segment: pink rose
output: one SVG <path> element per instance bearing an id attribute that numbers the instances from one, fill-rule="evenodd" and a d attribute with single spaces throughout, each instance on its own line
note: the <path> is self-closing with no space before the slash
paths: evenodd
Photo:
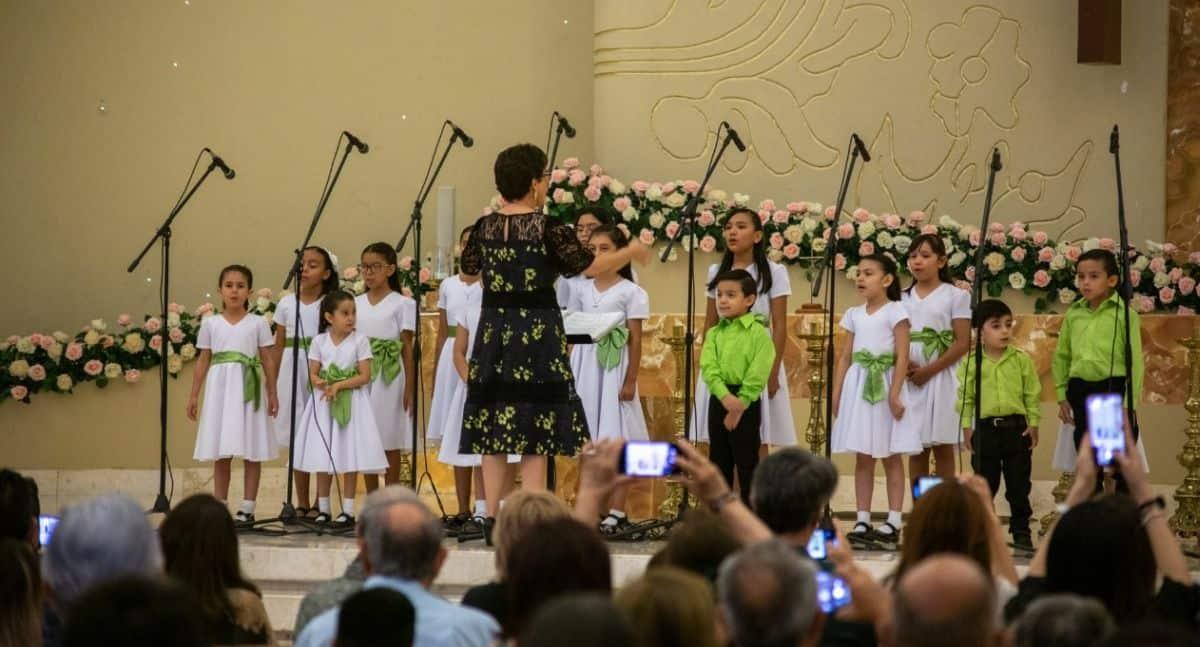
<path id="1" fill-rule="evenodd" d="M 600 176 L 590 176 L 587 181 L 587 187 L 594 187 L 598 189 L 602 188 L 602 181 Z"/>
<path id="2" fill-rule="evenodd" d="M 198 307 L 195 312 L 196 316 L 203 316 L 213 312 L 215 306 L 210 302 L 206 302 Z"/>
<path id="3" fill-rule="evenodd" d="M 1170 287 L 1164 287 L 1159 290 L 1158 296 L 1160 301 L 1165 304 L 1169 304 L 1173 302 L 1175 298 L 1175 290 Z"/>
<path id="4" fill-rule="evenodd" d="M 143 327 L 145 331 L 151 334 L 157 333 L 162 328 L 162 321 L 156 317 L 152 317 L 146 321 Z"/>
<path id="5" fill-rule="evenodd" d="M 568 170 L 577 168 L 580 164 L 578 158 L 572 157 L 562 160 L 562 166 Z"/>
<path id="6" fill-rule="evenodd" d="M 10 335 L 6 340 L 7 344 L 14 345 L 19 341 L 19 336 L 15 335 Z M 89 328 L 83 327 L 85 332 Z"/>
<path id="7" fill-rule="evenodd" d="M 875 253 L 875 247 L 873 243 L 869 241 L 863 241 L 860 245 L 858 252 L 860 256 L 866 256 Z"/>
<path id="8" fill-rule="evenodd" d="M 580 170 L 576 169 L 569 172 L 568 177 L 568 185 L 574 187 L 582 185 L 586 180 L 586 175 Z"/>
<path id="9" fill-rule="evenodd" d="M 1054 255 L 1054 250 L 1049 247 L 1041 247 L 1038 252 L 1038 261 L 1042 263 L 1049 263 L 1053 259 Z"/>
<path id="10" fill-rule="evenodd" d="M 32 333 L 30 336 L 30 340 L 33 345 L 37 346 L 41 346 L 43 340 L 43 336 L 39 333 Z"/>
<path id="11" fill-rule="evenodd" d="M 845 256 L 841 253 L 835 254 L 835 270 L 841 271 L 845 269 L 847 261 Z"/>
<path id="12" fill-rule="evenodd" d="M 678 222 L 673 221 L 668 223 L 667 223 L 664 229 L 664 232 L 668 238 L 674 238 L 679 229 L 680 226 Z"/>
<path id="13" fill-rule="evenodd" d="M 648 246 L 652 245 L 655 241 L 654 234 L 650 228 L 643 228 L 640 232 L 638 237 L 640 242 L 644 245 Z"/>
<path id="14" fill-rule="evenodd" d="M 118 316 L 117 321 L 118 325 L 125 327 L 129 326 L 132 320 L 130 314 L 123 313 Z"/>
<path id="15" fill-rule="evenodd" d="M 153 335 L 149 340 L 148 344 L 151 349 L 157 352 L 161 350 L 162 346 L 162 338 L 158 335 Z"/>
<path id="16" fill-rule="evenodd" d="M 573 202 L 573 197 L 571 193 L 561 188 L 556 188 L 551 195 L 552 200 L 556 203 L 561 204 Z"/>
<path id="17" fill-rule="evenodd" d="M 124 372 L 124 378 L 125 382 L 130 383 L 137 383 L 141 377 L 141 373 L 136 369 L 129 369 Z"/>
<path id="18" fill-rule="evenodd" d="M 886 227 L 890 229 L 896 229 L 900 227 L 902 223 L 901 218 L 895 214 L 888 214 L 883 217 L 883 222 Z"/>
<path id="19" fill-rule="evenodd" d="M 185 310 L 184 306 L 178 303 L 171 302 L 173 303 L 169 304 L 168 311 L 175 314 L 182 314 Z"/>
<path id="20" fill-rule="evenodd" d="M 931 224 L 927 224 L 921 227 L 921 234 L 934 235 L 938 234 L 938 229 L 936 225 Z"/>
<path id="21" fill-rule="evenodd" d="M 1027 233 L 1025 229 L 1021 228 L 1013 228 L 1009 234 L 1014 240 L 1019 241 L 1025 241 L 1027 238 Z"/>
<path id="22" fill-rule="evenodd" d="M 1005 234 L 1001 231 L 992 233 L 989 237 L 991 243 L 995 246 L 1002 246 L 1006 244 L 1006 238 Z"/>
<path id="23" fill-rule="evenodd" d="M 699 191 L 700 185 L 698 181 L 692 180 L 687 180 L 682 183 L 683 189 L 685 193 L 693 195 Z"/>
<path id="24" fill-rule="evenodd" d="M 599 200 L 601 196 L 601 189 L 596 186 L 590 186 L 585 189 L 583 193 L 585 198 L 591 202 L 595 202 Z"/>
<path id="25" fill-rule="evenodd" d="M 1197 283 L 1195 279 L 1189 276 L 1184 276 L 1179 279 L 1178 283 L 1178 287 L 1181 294 L 1190 294 L 1195 290 Z"/>
<path id="26" fill-rule="evenodd" d="M 835 206 L 830 206 L 825 208 L 824 214 L 826 219 L 833 220 L 835 219 L 837 214 Z"/>
<path id="27" fill-rule="evenodd" d="M 790 220 L 790 215 L 788 211 L 782 210 L 776 210 L 772 215 L 772 220 L 777 224 L 785 224 Z"/>
<path id="28" fill-rule="evenodd" d="M 356 280 L 359 276 L 359 270 L 357 266 L 351 266 L 342 271 L 342 275 L 343 279 L 350 281 Z"/>
<path id="29" fill-rule="evenodd" d="M 1131 268 L 1129 276 L 1131 286 L 1136 287 L 1140 284 L 1142 278 L 1142 274 L 1139 270 Z"/>
<path id="30" fill-rule="evenodd" d="M 975 266 L 970 266 L 966 269 L 965 273 L 965 278 L 969 281 L 974 281 L 975 275 Z"/>
<path id="31" fill-rule="evenodd" d="M 590 175 L 595 176 L 602 175 L 604 170 L 599 164 L 594 164 L 589 167 L 589 171 Z"/>
<path id="32" fill-rule="evenodd" d="M 47 335 L 42 335 L 37 345 L 44 350 L 49 351 L 57 343 L 55 339 L 51 336 Z"/>
<path id="33" fill-rule="evenodd" d="M 551 173 L 550 179 L 552 183 L 556 184 L 560 184 L 566 180 L 568 175 L 567 171 L 562 169 L 556 168 Z"/>
<path id="34" fill-rule="evenodd" d="M 183 342 L 185 337 L 183 332 L 181 328 L 176 327 L 169 330 L 169 338 L 171 342 L 178 344 Z"/>
<path id="35" fill-rule="evenodd" d="M 1188 261 L 1193 264 L 1200 264 L 1200 251 L 1195 251 L 1190 253 L 1188 257 Z"/>
<path id="36" fill-rule="evenodd" d="M 1178 282 L 1182 276 L 1182 269 L 1177 267 L 1169 271 L 1169 276 L 1172 282 Z"/>
<path id="37" fill-rule="evenodd" d="M 863 223 L 869 221 L 871 216 L 869 211 L 864 208 L 858 208 L 853 211 L 852 216 L 853 220 L 859 223 Z"/>
<path id="38" fill-rule="evenodd" d="M 772 199 L 765 199 L 759 203 L 759 209 L 761 210 L 773 211 L 776 209 L 776 205 Z"/>
<path id="39" fill-rule="evenodd" d="M 648 182 L 642 181 L 634 181 L 631 186 L 635 192 L 639 195 L 643 195 L 647 191 L 650 186 Z"/>
<path id="40" fill-rule="evenodd" d="M 46 379 L 46 369 L 40 364 L 35 364 L 29 367 L 28 374 L 29 378 L 36 382 L 40 382 Z"/>
<path id="41" fill-rule="evenodd" d="M 808 206 L 806 202 L 791 202 L 786 205 L 786 207 L 789 212 L 802 214 L 807 212 Z"/>
<path id="42" fill-rule="evenodd" d="M 981 231 L 971 231 L 968 236 L 968 241 L 971 246 L 978 247 L 980 243 L 981 237 Z"/>
<path id="43" fill-rule="evenodd" d="M 1172 255 L 1178 251 L 1178 248 L 1175 244 L 1168 242 L 1162 244 L 1163 253 L 1169 256 Z"/>
<path id="44" fill-rule="evenodd" d="M 1114 240 L 1106 237 L 1099 240 L 1099 247 L 1110 252 L 1116 250 L 1116 244 Z"/>
<path id="45" fill-rule="evenodd" d="M 664 196 L 669 194 L 675 191 L 677 187 L 676 183 L 672 182 L 667 182 L 662 185 L 662 191 Z"/>
<path id="46" fill-rule="evenodd" d="M 794 244 L 789 244 L 783 248 L 783 253 L 786 258 L 790 259 L 794 259 L 798 257 L 800 253 L 800 249 L 798 245 Z"/>
<path id="47" fill-rule="evenodd" d="M 21 385 L 17 385 L 11 388 L 10 393 L 12 398 L 19 401 L 23 401 L 27 398 L 29 393 L 27 388 Z"/>
<path id="48" fill-rule="evenodd" d="M 989 233 L 1004 233 L 1004 224 L 996 222 L 991 222 L 993 223 L 989 223 Z"/>
<path id="49" fill-rule="evenodd" d="M 84 348 L 82 344 L 77 342 L 75 342 L 68 345 L 65 350 L 65 356 L 68 361 L 77 361 L 82 358 Z"/>
<path id="50" fill-rule="evenodd" d="M 421 283 L 425 283 L 429 282 L 432 278 L 432 274 L 431 270 L 427 267 L 422 267 L 418 274 L 418 281 Z"/>
<path id="51" fill-rule="evenodd" d="M 704 252 L 713 252 L 716 247 L 716 240 L 710 235 L 705 235 L 699 242 L 699 249 Z"/>
<path id="52" fill-rule="evenodd" d="M 910 212 L 908 219 L 908 223 L 913 226 L 915 226 L 925 222 L 928 218 L 928 215 L 924 212 L 919 210 Z"/>
<path id="53" fill-rule="evenodd" d="M 709 210 L 704 210 L 699 215 L 697 221 L 701 227 L 708 227 L 715 224 L 716 220 L 715 214 Z"/>
<path id="54" fill-rule="evenodd" d="M 112 347 L 116 343 L 112 335 L 106 335 L 101 336 L 100 343 L 103 348 L 108 348 Z"/>
<path id="55" fill-rule="evenodd" d="M 1048 240 L 1048 235 L 1043 231 L 1035 231 L 1032 236 L 1033 242 L 1037 245 L 1041 246 L 1046 244 Z"/>
<path id="56" fill-rule="evenodd" d="M 260 288 L 257 292 L 257 296 L 261 298 L 268 298 L 268 299 L 272 296 L 272 292 L 270 288 L 263 287 L 265 288 Z"/>
<path id="57" fill-rule="evenodd" d="M 853 237 L 855 232 L 854 226 L 849 223 L 843 223 L 837 227 L 837 235 L 839 239 L 849 239 Z"/>
<path id="58" fill-rule="evenodd" d="M 407 271 L 412 268 L 413 258 L 410 256 L 405 256 L 398 261 L 398 267 L 402 270 Z"/>
<path id="59" fill-rule="evenodd" d="M 1136 311 L 1140 313 L 1145 313 L 1153 311 L 1155 307 L 1154 299 L 1145 295 L 1135 295 L 1132 304 L 1131 304 Z"/>
<path id="60" fill-rule="evenodd" d="M 630 198 L 626 196 L 622 196 L 615 199 L 613 205 L 614 209 L 619 212 L 622 213 L 631 207 L 632 203 Z"/>
<path id="61" fill-rule="evenodd" d="M 103 371 L 103 362 L 97 359 L 91 359 L 84 366 L 84 371 L 87 375 L 95 377 Z"/>
<path id="62" fill-rule="evenodd" d="M 599 183 L 602 188 L 606 188 L 610 186 L 612 182 L 612 177 L 606 174 L 604 174 L 599 176 Z"/>
<path id="63" fill-rule="evenodd" d="M 777 232 L 772 234 L 769 238 L 769 244 L 771 248 L 776 249 L 782 249 L 784 242 L 784 237 L 779 233 Z"/>
<path id="64" fill-rule="evenodd" d="M 764 224 L 769 221 L 772 215 L 772 211 L 765 209 L 760 209 L 758 212 L 759 219 Z"/>
<path id="65" fill-rule="evenodd" d="M 617 227 L 628 239 L 630 236 L 630 230 L 628 226 L 624 223 L 618 223 Z"/>
<path id="66" fill-rule="evenodd" d="M 1023 261 L 1026 257 L 1027 252 L 1025 248 L 1019 246 L 1012 249 L 1010 255 L 1013 260 L 1019 263 Z"/>
<path id="67" fill-rule="evenodd" d="M 1177 316 L 1178 315 L 1194 316 L 1196 314 L 1194 310 L 1188 307 L 1184 306 L 1179 306 L 1176 312 Z"/>
<path id="68" fill-rule="evenodd" d="M 1079 246 L 1075 245 L 1070 245 L 1066 250 L 1065 255 L 1068 260 L 1072 262 L 1077 262 L 1081 254 L 1081 250 Z"/>
<path id="69" fill-rule="evenodd" d="M 1039 288 L 1046 288 L 1050 283 L 1051 278 L 1048 272 L 1044 270 L 1039 270 L 1034 273 L 1032 283 Z"/>
<path id="70" fill-rule="evenodd" d="M 1165 260 L 1161 257 L 1155 257 L 1150 261 L 1149 265 L 1149 269 L 1155 273 L 1165 272 Z"/>

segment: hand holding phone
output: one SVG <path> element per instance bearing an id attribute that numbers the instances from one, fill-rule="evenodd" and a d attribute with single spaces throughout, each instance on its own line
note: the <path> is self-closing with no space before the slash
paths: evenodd
<path id="1" fill-rule="evenodd" d="M 1088 414 L 1088 431 L 1093 447 L 1096 464 L 1102 468 L 1112 465 L 1115 454 L 1126 452 L 1122 396 L 1118 393 L 1105 393 L 1088 396 L 1086 403 Z"/>
<path id="2" fill-rule="evenodd" d="M 918 499 L 926 493 L 930 489 L 943 482 L 942 477 L 928 476 L 917 478 L 913 485 L 913 500 Z"/>
<path id="3" fill-rule="evenodd" d="M 678 449 L 673 443 L 653 441 L 629 441 L 625 444 L 618 463 L 618 471 L 622 474 L 635 477 L 658 478 L 678 473 L 679 469 L 676 463 Z"/>

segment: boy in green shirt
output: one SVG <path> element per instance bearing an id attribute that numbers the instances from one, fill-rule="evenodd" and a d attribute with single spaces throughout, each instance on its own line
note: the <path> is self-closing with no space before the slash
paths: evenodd
<path id="1" fill-rule="evenodd" d="M 1032 449 L 1037 446 L 1040 417 L 1039 398 L 1041 387 L 1032 359 L 1027 353 L 1011 346 L 1013 318 L 1010 308 L 1001 300 L 984 300 L 975 308 L 973 326 L 982 327 L 981 399 L 980 428 L 973 430 L 975 410 L 975 380 L 974 354 L 970 353 L 957 369 L 961 389 L 958 407 L 967 447 L 972 453 L 972 468 L 988 482 L 993 497 L 997 492 L 1002 474 L 1006 485 L 1006 497 L 1011 508 L 1010 529 L 1015 546 L 1033 551 L 1029 522 L 1032 512 L 1030 502 Z"/>
<path id="2" fill-rule="evenodd" d="M 750 312 L 756 300 L 757 283 L 749 273 L 743 270 L 732 270 L 716 275 L 716 308 L 721 320 L 705 336 L 700 359 L 701 375 L 711 394 L 708 404 L 710 458 L 731 485 L 736 468 L 742 500 L 748 505 L 750 485 L 759 459 L 761 415 L 760 397 L 766 385 L 775 357 L 773 341 L 761 315 Z"/>

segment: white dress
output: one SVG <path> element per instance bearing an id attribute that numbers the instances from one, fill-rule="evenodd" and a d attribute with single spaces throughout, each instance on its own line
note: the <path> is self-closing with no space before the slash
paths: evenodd
<path id="1" fill-rule="evenodd" d="M 277 382 L 277 390 L 279 401 L 278 415 L 270 421 L 280 448 L 287 448 L 290 441 L 291 419 L 292 357 L 293 349 L 284 347 Z M 302 344 L 299 350 L 299 362 L 296 376 L 297 394 L 296 392 L 297 431 L 301 421 L 300 417 L 311 395 L 308 370 L 308 352 Z M 295 308 L 297 301 L 295 294 L 288 294 L 279 300 L 272 320 L 278 325 L 284 325 L 286 329 L 286 339 L 295 339 Z M 313 339 L 318 333 L 321 298 L 307 305 L 301 302 L 300 313 L 301 338 Z"/>
<path id="2" fill-rule="evenodd" d="M 466 383 L 462 381 L 451 361 L 448 371 L 454 376 L 454 384 L 447 401 L 443 416 L 440 420 L 442 441 L 438 456 L 440 462 L 457 467 L 477 467 L 481 465 L 481 455 L 460 453 L 460 442 L 462 427 L 462 418 L 468 390 Z M 475 334 L 481 314 L 481 302 L 477 301 L 456 311 L 456 319 L 448 319 L 452 324 L 460 328 L 459 334 L 468 334 L 468 358 L 474 346 Z M 453 354 L 452 342 L 447 344 Z"/>
<path id="3" fill-rule="evenodd" d="M 762 418 L 760 428 L 761 443 L 772 446 L 793 446 L 797 445 L 796 429 L 793 419 L 785 366 L 780 362 L 780 387 L 774 397 L 769 397 L 765 388 L 761 396 L 761 406 Z M 791 295 L 790 279 L 786 268 L 781 264 L 769 262 L 773 285 L 767 294 L 759 294 L 751 310 L 766 317 L 769 329 L 771 323 L 770 306 L 771 299 Z M 699 442 L 708 442 L 708 431 L 707 416 L 710 393 L 702 378 L 698 376 L 695 393 L 695 405 L 693 411 L 693 437 Z M 717 274 L 720 265 L 714 264 L 708 268 L 706 286 Z M 757 280 L 758 274 L 756 266 L 752 265 L 742 268 Z M 715 290 L 710 290 L 706 292 L 709 298 L 715 298 Z"/>
<path id="4" fill-rule="evenodd" d="M 909 382 L 905 384 L 905 414 L 899 425 L 918 434 L 924 447 L 958 443 L 962 425 L 956 407 L 958 391 L 956 364 L 945 369 L 931 378 L 924 386 L 918 387 Z M 971 320 L 970 294 L 950 284 L 942 283 L 924 298 L 917 297 L 916 288 L 904 291 L 901 303 L 906 307 L 913 335 L 927 327 L 937 331 L 952 330 L 953 320 Z M 910 345 L 909 366 L 924 365 L 936 359 L 936 354 L 926 361 L 923 343 L 914 341 Z"/>
<path id="5" fill-rule="evenodd" d="M 446 424 L 456 389 L 462 382 L 453 364 L 454 346 L 454 337 L 447 336 L 439 352 L 435 382 L 430 406 L 427 433 L 427 439 L 440 442 L 446 430 Z M 457 326 L 460 315 L 472 306 L 479 307 L 482 299 L 482 288 L 479 280 L 467 285 L 456 275 L 444 280 L 439 288 L 438 309 L 444 311 L 448 326 Z M 457 414 L 461 425 L 461 403 Z"/>
<path id="6" fill-rule="evenodd" d="M 629 345 L 624 348 L 618 365 L 608 371 L 601 367 L 597 358 L 597 346 L 593 344 L 578 344 L 573 347 L 570 356 L 570 365 L 575 378 L 575 385 L 583 405 L 590 435 L 593 441 L 612 438 L 631 440 L 649 440 L 642 406 L 635 387 L 634 398 L 629 401 L 620 401 L 619 396 L 629 365 Z M 649 316 L 648 294 L 635 283 L 623 279 L 604 291 L 598 291 L 593 279 L 574 287 L 569 310 L 587 313 L 622 312 L 627 320 L 646 320 Z"/>
<path id="7" fill-rule="evenodd" d="M 405 390 L 406 376 L 403 370 L 389 385 L 385 380 L 382 371 L 370 385 L 370 400 L 381 439 L 385 450 L 412 450 L 411 428 L 412 424 L 410 412 L 404 410 L 403 401 Z M 371 305 L 368 294 L 359 295 L 356 299 L 356 332 L 368 339 L 375 338 L 399 340 L 402 331 L 414 331 L 416 323 L 416 305 L 413 299 L 393 291 L 377 304 Z"/>
<path id="8" fill-rule="evenodd" d="M 237 363 L 211 364 L 205 379 L 203 402 L 199 414 L 199 425 L 193 459 L 205 461 L 236 457 L 252 461 L 265 461 L 277 458 L 278 445 L 269 421 L 266 384 L 260 386 L 260 406 L 245 401 L 244 377 L 246 368 Z M 198 334 L 196 348 L 211 350 L 213 354 L 225 351 L 235 351 L 253 358 L 259 356 L 260 348 L 274 345 L 274 340 L 266 321 L 258 315 L 246 314 L 237 324 L 230 324 L 222 314 L 204 318 Z"/>
<path id="9" fill-rule="evenodd" d="M 898 454 L 915 454 L 922 451 L 921 439 L 916 430 L 909 427 L 906 432 L 893 418 L 887 397 L 894 377 L 894 368 L 888 368 L 884 373 L 883 385 L 885 397 L 874 405 L 862 398 L 868 371 L 853 361 L 845 376 L 840 395 L 837 417 L 832 428 L 831 451 L 835 453 L 858 453 L 883 458 Z M 864 304 L 847 309 L 841 320 L 841 326 L 854 335 L 852 351 L 866 350 L 874 354 L 895 353 L 894 327 L 909 318 L 905 308 L 900 302 L 889 302 L 872 314 L 868 314 Z"/>
<path id="10" fill-rule="evenodd" d="M 582 274 L 569 277 L 561 277 L 557 282 L 555 286 L 556 296 L 560 309 L 568 310 L 572 309 L 572 296 L 584 284 L 591 280 Z"/>
<path id="11" fill-rule="evenodd" d="M 330 404 L 321 393 L 315 393 L 306 406 L 303 423 L 298 425 L 297 442 L 294 457 L 296 469 L 304 472 L 335 473 L 361 472 L 366 473 L 383 473 L 388 466 L 368 394 L 368 385 L 348 390 L 351 412 L 348 424 L 344 428 L 334 420 Z M 314 338 L 310 350 L 310 359 L 321 364 L 322 369 L 334 365 L 343 370 L 355 370 L 359 361 L 368 360 L 372 357 L 368 338 L 353 331 L 337 345 L 328 333 L 323 333 Z"/>

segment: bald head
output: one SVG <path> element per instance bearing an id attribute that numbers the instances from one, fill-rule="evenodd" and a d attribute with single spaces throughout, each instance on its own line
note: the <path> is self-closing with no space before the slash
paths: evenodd
<path id="1" fill-rule="evenodd" d="M 992 581 L 977 563 L 960 555 L 943 554 L 927 558 L 911 569 L 900 580 L 894 592 L 893 636 L 895 645 L 905 647 L 937 647 L 959 645 L 986 645 L 995 642 L 998 634 L 995 594 Z"/>
<path id="2" fill-rule="evenodd" d="M 359 520 L 358 532 L 365 547 L 364 554 L 371 574 L 428 582 L 435 576 L 442 559 L 441 543 L 443 536 L 441 523 L 415 493 L 401 486 L 389 486 L 368 496 Z"/>

